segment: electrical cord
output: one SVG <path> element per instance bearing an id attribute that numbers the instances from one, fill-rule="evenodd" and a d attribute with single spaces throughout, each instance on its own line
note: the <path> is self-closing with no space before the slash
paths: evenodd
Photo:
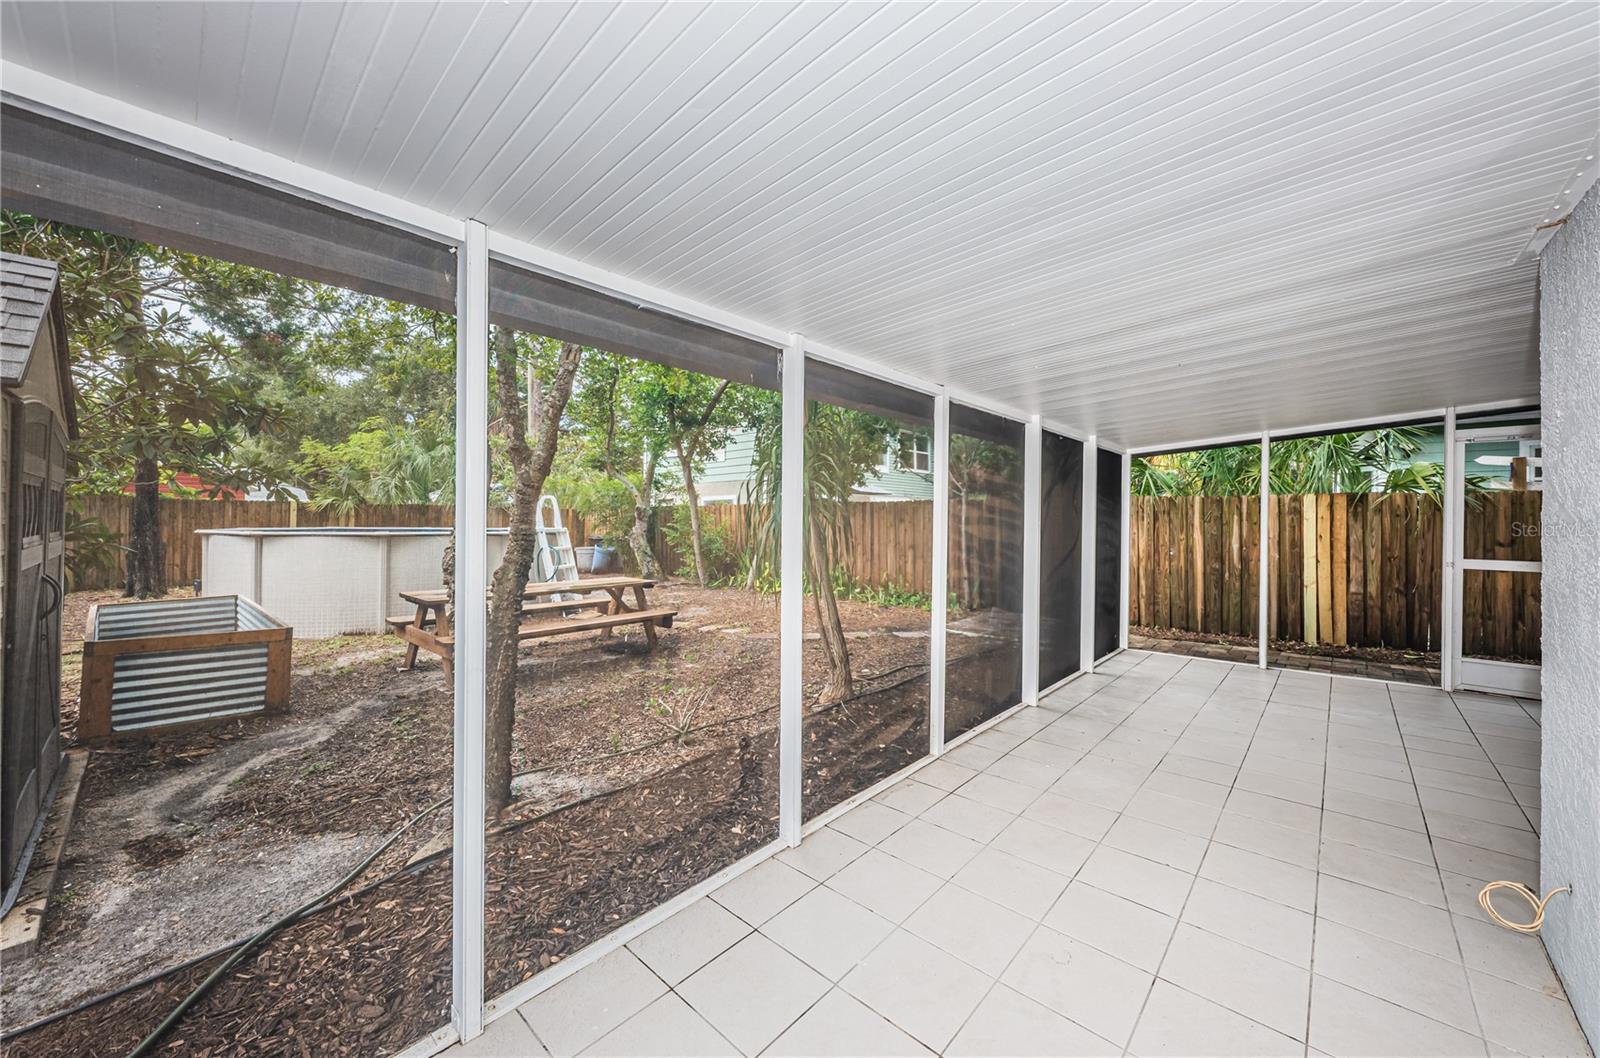
<path id="1" fill-rule="evenodd" d="M 1505 928 L 1525 934 L 1537 934 L 1544 923 L 1546 904 L 1557 894 L 1571 892 L 1571 888 L 1566 886 L 1553 889 L 1541 899 L 1536 893 L 1524 884 L 1519 882 L 1502 880 L 1489 883 L 1479 892 L 1478 903 L 1494 922 Z M 1533 908 L 1534 916 L 1530 921 L 1521 923 L 1508 920 L 1498 912 L 1492 903 L 1492 893 L 1501 889 L 1512 892 L 1523 898 Z"/>

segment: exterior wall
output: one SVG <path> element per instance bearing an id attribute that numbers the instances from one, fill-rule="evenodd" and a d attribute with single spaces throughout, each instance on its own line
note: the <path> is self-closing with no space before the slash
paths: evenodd
<path id="1" fill-rule="evenodd" d="M 727 445 L 709 459 L 696 478 L 697 491 L 702 501 L 735 501 L 753 474 L 755 430 L 742 429 L 733 432 Z M 853 498 L 870 501 L 903 500 L 931 500 L 933 492 L 932 475 L 892 466 L 886 469 L 881 467 L 870 473 L 862 491 Z M 665 488 L 678 489 L 675 461 L 663 465 L 658 478 Z"/>
<path id="2" fill-rule="evenodd" d="M 1545 455 L 1543 615 L 1542 888 L 1570 885 L 1574 891 L 1551 902 L 1542 936 L 1591 1043 L 1600 1046 L 1600 765 L 1600 589 L 1600 420 L 1600 187 L 1591 189 L 1541 257 L 1541 393 Z"/>
<path id="3" fill-rule="evenodd" d="M 5 644 L 8 591 L 7 570 L 9 565 L 10 497 L 11 449 L 11 401 L 4 396 L 0 396 L 0 645 Z M 5 651 L 0 650 L 0 689 L 5 686 Z"/>

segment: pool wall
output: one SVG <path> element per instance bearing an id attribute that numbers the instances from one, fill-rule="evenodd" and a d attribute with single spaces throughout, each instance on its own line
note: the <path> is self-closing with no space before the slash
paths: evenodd
<path id="1" fill-rule="evenodd" d="M 242 595 L 290 625 L 301 638 L 322 638 L 343 634 L 379 633 L 387 630 L 386 618 L 406 612 L 408 607 L 398 596 L 399 591 L 443 588 L 442 562 L 450 530 L 392 528 L 368 529 L 319 528 L 315 529 L 240 529 L 202 530 L 202 595 Z M 488 533 L 488 567 L 494 570 L 504 550 L 507 534 L 502 530 Z"/>

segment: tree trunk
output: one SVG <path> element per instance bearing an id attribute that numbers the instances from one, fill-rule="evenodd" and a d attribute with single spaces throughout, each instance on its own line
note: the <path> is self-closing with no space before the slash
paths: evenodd
<path id="1" fill-rule="evenodd" d="M 809 530 L 809 560 L 814 606 L 828 667 L 827 679 L 817 698 L 818 704 L 829 704 L 846 700 L 853 692 L 853 681 L 847 644 L 832 583 L 830 553 L 826 547 L 817 523 L 813 520 Z"/>
<path id="2" fill-rule="evenodd" d="M 653 502 L 653 485 L 656 468 L 656 457 L 648 452 L 645 456 L 640 486 L 633 489 L 634 499 L 634 519 L 628 535 L 630 546 L 634 553 L 640 576 L 647 579 L 657 579 L 661 573 L 649 543 L 648 521 Z"/>
<path id="3" fill-rule="evenodd" d="M 506 550 L 490 581 L 485 643 L 486 673 L 485 797 L 487 814 L 494 816 L 511 803 L 517 666 L 523 590 L 537 546 L 536 507 L 555 453 L 560 423 L 581 357 L 581 347 L 563 344 L 549 397 L 542 397 L 536 384 L 529 386 L 533 410 L 525 421 L 516 368 L 516 348 L 511 330 L 495 328 L 493 346 L 501 428 L 508 437 L 507 455 L 513 470 L 513 491 Z M 530 448 L 527 423 L 536 423 L 536 440 Z"/>
<path id="4" fill-rule="evenodd" d="M 959 516 L 959 527 L 958 531 L 962 589 L 961 596 L 963 607 L 969 610 L 974 609 L 972 591 L 970 553 L 970 545 L 968 539 L 968 508 L 966 491 L 963 487 L 960 491 Z"/>
<path id="5" fill-rule="evenodd" d="M 693 554 L 698 585 L 702 588 L 707 587 L 708 577 L 703 552 L 701 520 L 697 490 L 694 482 L 693 461 L 680 440 L 676 447 L 678 459 L 683 477 L 690 522 Z"/>
<path id="6" fill-rule="evenodd" d="M 131 513 L 126 569 L 125 595 L 132 597 L 149 598 L 165 595 L 167 588 L 164 557 L 164 544 L 160 521 L 159 467 L 155 460 L 146 458 L 136 460 L 133 480 L 134 495 Z"/>

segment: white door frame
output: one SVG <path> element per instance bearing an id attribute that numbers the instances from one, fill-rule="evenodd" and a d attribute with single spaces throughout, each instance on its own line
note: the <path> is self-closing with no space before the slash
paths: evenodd
<path id="1" fill-rule="evenodd" d="M 1446 520 L 1449 525 L 1452 597 L 1448 614 L 1451 631 L 1448 646 L 1450 657 L 1448 689 L 1466 689 L 1536 698 L 1540 696 L 1540 665 L 1464 657 L 1463 651 L 1463 591 L 1465 570 L 1542 573 L 1542 562 L 1464 558 L 1464 544 L 1466 452 L 1468 444 L 1498 441 L 1519 441 L 1540 438 L 1540 425 L 1531 424 L 1526 426 L 1456 429 L 1449 461 L 1451 517 Z"/>

